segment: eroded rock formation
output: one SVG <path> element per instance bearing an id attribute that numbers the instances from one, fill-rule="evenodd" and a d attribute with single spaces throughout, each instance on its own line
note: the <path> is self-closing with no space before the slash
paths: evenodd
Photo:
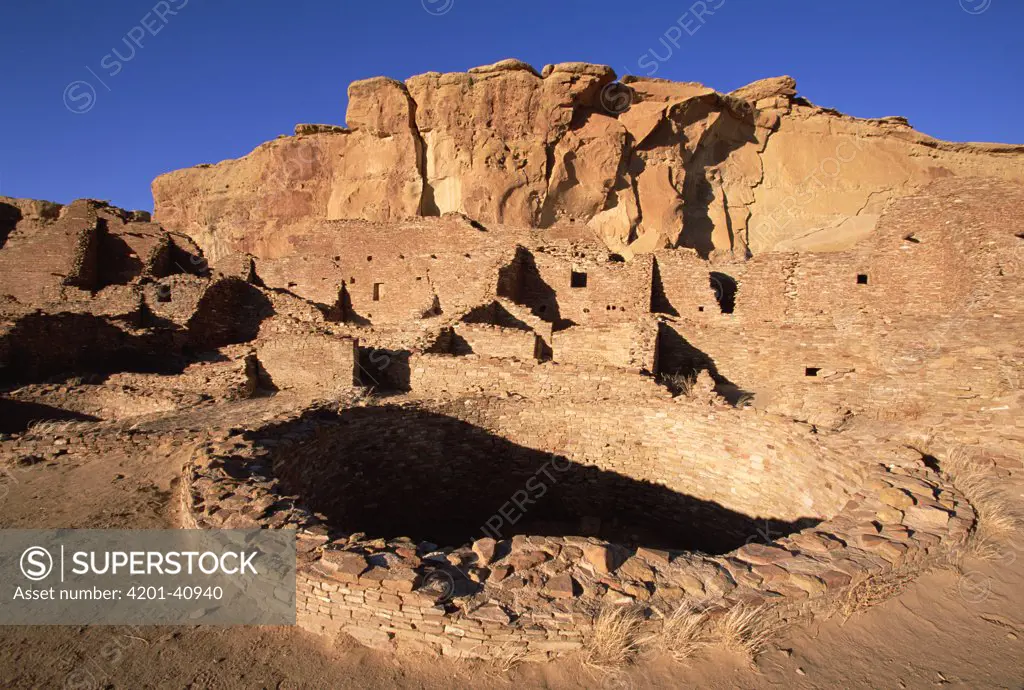
<path id="1" fill-rule="evenodd" d="M 316 232 L 319 220 L 359 220 L 391 222 L 410 217 L 461 213 L 478 222 L 552 230 L 560 226 L 587 227 L 613 251 L 627 258 L 666 247 L 691 247 L 705 257 L 723 253 L 740 258 L 771 250 L 844 250 L 871 232 L 887 202 L 942 176 L 979 174 L 1021 180 L 1021 146 L 943 143 L 915 131 L 902 118 L 856 119 L 798 98 L 793 78 L 766 78 L 725 95 L 703 85 L 629 76 L 618 82 L 610 67 L 580 63 L 551 64 L 539 72 L 521 61 L 507 60 L 463 73 L 426 73 L 401 82 L 379 76 L 350 85 L 346 128 L 332 125 L 297 125 L 295 134 L 265 143 L 244 158 L 167 173 L 153 182 L 156 215 L 167 227 L 191 235 L 211 258 L 240 251 L 271 259 L 290 254 L 293 240 Z"/>

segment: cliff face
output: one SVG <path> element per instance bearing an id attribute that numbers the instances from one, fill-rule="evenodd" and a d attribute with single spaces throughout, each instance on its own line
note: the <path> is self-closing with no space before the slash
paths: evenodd
<path id="1" fill-rule="evenodd" d="M 312 232 L 319 220 L 361 220 L 384 222 L 456 212 L 483 223 L 545 229 L 561 226 L 587 227 L 625 258 L 667 246 L 692 247 L 703 256 L 726 253 L 740 258 L 772 250 L 842 251 L 870 233 L 888 202 L 940 177 L 974 175 L 1024 179 L 1024 147 L 940 142 L 915 131 L 901 118 L 860 120 L 815 106 L 796 96 L 796 84 L 789 76 L 762 80 L 725 95 L 699 84 L 630 77 L 617 81 L 611 68 L 578 62 L 548 66 L 539 73 L 523 62 L 509 60 L 463 73 L 429 73 L 401 82 L 379 77 L 351 84 L 346 128 L 327 125 L 297 125 L 295 135 L 265 143 L 243 158 L 168 173 L 153 181 L 156 217 L 169 228 L 190 234 L 212 258 L 239 250 L 270 259 L 291 253 L 294 240 Z"/>

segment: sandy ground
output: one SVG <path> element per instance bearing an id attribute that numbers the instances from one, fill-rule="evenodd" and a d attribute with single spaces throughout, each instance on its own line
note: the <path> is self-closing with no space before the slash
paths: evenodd
<path id="1" fill-rule="evenodd" d="M 1017 542 L 1003 541 L 995 561 L 967 560 L 963 575 L 949 570 L 931 571 L 908 585 L 899 595 L 845 620 L 833 618 L 790 629 L 751 665 L 743 659 L 721 651 L 680 664 L 664 658 L 644 659 L 614 675 L 599 675 L 572 659 L 503 671 L 494 664 L 456 662 L 428 657 L 385 654 L 365 649 L 344 638 L 332 643 L 295 628 L 191 627 L 0 627 L 0 687 L 135 688 L 158 687 L 213 688 L 481 687 L 606 688 L 677 687 L 728 688 L 926 688 L 944 686 L 979 688 L 1024 688 L 1024 534 Z M 160 528 L 177 526 L 175 491 L 184 449 L 168 446 L 86 460 L 8 468 L 0 486 L 0 527 L 22 527 Z M 1018 503 L 1024 503 L 1022 484 L 1007 479 L 1004 488 Z"/>

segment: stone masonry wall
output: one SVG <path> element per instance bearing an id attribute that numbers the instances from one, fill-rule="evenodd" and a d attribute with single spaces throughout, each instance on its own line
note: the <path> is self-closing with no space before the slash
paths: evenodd
<path id="1" fill-rule="evenodd" d="M 649 378 L 608 366 L 543 363 L 485 357 L 474 355 L 461 357 L 446 355 L 423 354 L 410 356 L 410 389 L 414 394 L 430 397 L 441 397 L 484 394 L 503 396 L 514 394 L 529 398 L 562 397 L 639 399 L 648 397 L 668 399 L 669 392 Z"/>
<path id="2" fill-rule="evenodd" d="M 624 369 L 656 372 L 656 354 L 657 324 L 648 318 L 627 323 L 585 327 L 575 327 L 554 332 L 552 336 L 553 360 L 558 363 L 566 363 L 613 366 Z"/>
<path id="3" fill-rule="evenodd" d="M 849 251 L 825 253 L 771 253 L 754 256 L 750 261 L 714 266 L 737 281 L 734 313 L 722 314 L 712 305 L 701 312 L 691 297 L 711 265 L 701 270 L 679 255 L 657 256 L 659 280 L 665 285 L 667 326 L 712 364 L 719 375 L 743 389 L 755 391 L 759 408 L 832 427 L 852 412 L 913 421 L 923 415 L 941 425 L 943 412 L 979 419 L 1002 398 L 1020 389 L 1024 365 L 1012 345 L 1011 327 L 1024 313 L 1024 298 L 1014 287 L 1024 273 L 1024 246 L 1007 220 L 1014 204 L 1022 202 L 1021 192 L 990 181 L 973 181 L 968 188 L 946 181 L 932 186 L 927 193 L 900 200 L 887 211 L 874 234 Z M 678 351 L 661 343 L 662 366 L 677 360 Z"/>
<path id="4" fill-rule="evenodd" d="M 805 426 L 751 411 L 739 411 L 726 407 L 701 413 L 685 399 L 666 400 L 551 401 L 533 400 L 530 405 L 492 405 L 465 412 L 452 405 L 448 412 L 529 448 L 556 448 L 570 460 L 662 486 L 755 517 L 788 520 L 832 515 L 848 498 L 846 487 L 859 487 L 872 459 L 857 460 L 838 453 Z"/>
<path id="5" fill-rule="evenodd" d="M 455 326 L 454 331 L 457 337 L 454 354 L 474 354 L 494 358 L 511 358 L 527 361 L 535 360 L 537 352 L 537 336 L 534 332 L 485 324 L 461 323 Z"/>
<path id="6" fill-rule="evenodd" d="M 641 259 L 629 264 L 608 261 L 608 255 L 562 248 L 540 246 L 530 249 L 519 247 L 514 261 L 507 270 L 516 276 L 498 292 L 532 309 L 533 313 L 560 328 L 577 324 L 592 325 L 628 322 L 649 311 L 651 278 L 651 260 Z"/>
<path id="7" fill-rule="evenodd" d="M 278 335 L 257 345 L 257 355 L 262 371 L 277 389 L 291 389 L 307 394 L 331 397 L 359 383 L 358 358 L 358 341 L 351 338 L 313 334 L 296 335 Z"/>
<path id="8" fill-rule="evenodd" d="M 697 319 L 700 313 L 705 313 L 709 316 L 719 311 L 709 277 L 709 267 L 707 262 L 699 258 L 695 252 L 683 251 L 660 251 L 654 255 L 651 302 L 651 311 L 676 316 L 684 316 Z"/>
<path id="9" fill-rule="evenodd" d="M 431 219 L 409 222 L 401 226 L 381 226 L 353 223 L 324 223 L 319 231 L 297 239 L 289 252 L 257 260 L 257 272 L 268 286 L 284 288 L 321 305 L 338 307 L 344 320 L 359 325 L 387 325 L 413 323 L 443 314 L 457 314 L 494 298 L 499 265 L 511 259 L 513 239 L 505 233 L 481 231 L 456 219 Z"/>

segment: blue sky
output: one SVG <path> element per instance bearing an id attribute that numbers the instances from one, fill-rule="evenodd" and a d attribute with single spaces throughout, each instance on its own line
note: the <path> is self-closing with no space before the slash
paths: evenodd
<path id="1" fill-rule="evenodd" d="M 0 11 L 0 59 L 3 97 L 0 101 L 0 194 L 66 202 L 79 197 L 103 198 L 123 207 L 151 209 L 150 181 L 164 171 L 240 156 L 302 122 L 343 123 L 349 81 L 381 74 L 401 79 L 426 71 L 455 71 L 513 56 L 536 65 L 573 60 L 610 64 L 618 72 L 700 82 L 725 91 L 762 77 L 786 74 L 796 77 L 801 94 L 814 102 L 862 117 L 904 115 L 923 132 L 949 140 L 1024 142 L 1024 40 L 1024 3 L 1019 0 L 791 0 L 622 1 L 586 0 L 379 0 L 375 1 L 314 0 L 7 0 Z"/>

